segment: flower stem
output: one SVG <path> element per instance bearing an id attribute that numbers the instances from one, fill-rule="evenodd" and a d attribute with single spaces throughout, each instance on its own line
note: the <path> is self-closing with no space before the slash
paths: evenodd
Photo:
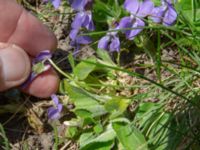
<path id="1" fill-rule="evenodd" d="M 65 77 L 69 79 L 72 79 L 72 77 L 68 74 L 60 69 L 51 59 L 48 59 L 48 60 L 50 63 L 54 68 L 55 69 L 61 74 Z"/>

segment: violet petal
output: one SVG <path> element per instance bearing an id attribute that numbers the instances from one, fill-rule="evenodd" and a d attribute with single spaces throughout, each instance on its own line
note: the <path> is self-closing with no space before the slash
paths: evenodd
<path id="1" fill-rule="evenodd" d="M 58 9 L 61 3 L 61 0 L 52 0 L 52 3 L 55 9 Z"/>
<path id="2" fill-rule="evenodd" d="M 122 18 L 119 25 L 121 29 L 126 28 L 132 28 L 143 27 L 145 24 L 141 19 L 137 18 L 133 18 L 133 19 L 130 17 L 125 17 L 123 18 Z M 134 37 L 142 31 L 142 29 L 130 29 L 132 30 L 128 30 L 124 31 L 127 39 L 131 40 L 135 38 Z"/>
<path id="3" fill-rule="evenodd" d="M 119 28 L 122 29 L 127 28 L 131 28 L 132 26 L 132 18 L 130 17 L 123 17 L 120 22 L 119 24 Z M 123 31 L 121 32 L 126 32 L 127 30 Z"/>
<path id="4" fill-rule="evenodd" d="M 57 106 L 58 112 L 61 112 L 63 107 L 63 105 L 62 104 L 58 104 Z"/>
<path id="5" fill-rule="evenodd" d="M 158 6 L 160 7 L 155 7 L 152 11 L 151 13 L 150 20 L 151 18 L 153 22 L 157 23 L 161 23 L 165 12 L 165 6 Z"/>
<path id="6" fill-rule="evenodd" d="M 90 44 L 92 41 L 91 37 L 87 36 L 77 36 L 76 39 L 76 43 L 81 44 Z"/>
<path id="7" fill-rule="evenodd" d="M 98 48 L 101 49 L 108 50 L 108 44 L 110 41 L 110 36 L 105 36 L 101 38 L 98 43 Z"/>
<path id="8" fill-rule="evenodd" d="M 137 14 L 138 17 L 145 17 L 151 14 L 152 11 L 154 7 L 154 3 L 150 0 L 145 0 L 142 2 L 140 2 L 139 10 Z"/>
<path id="9" fill-rule="evenodd" d="M 95 29 L 95 27 L 92 19 L 91 17 L 89 23 L 86 27 L 89 31 L 94 31 Z"/>
<path id="10" fill-rule="evenodd" d="M 79 31 L 78 29 L 72 29 L 70 32 L 69 36 L 72 41 L 75 41 Z"/>
<path id="11" fill-rule="evenodd" d="M 60 115 L 60 114 L 59 110 L 52 106 L 53 107 L 48 108 L 48 115 L 49 119 L 56 120 L 54 119 L 59 119 Z"/>
<path id="12" fill-rule="evenodd" d="M 173 25 L 175 22 L 177 18 L 177 13 L 175 9 L 174 9 L 172 5 L 171 6 L 169 3 L 168 8 L 164 16 L 163 20 L 163 24 L 167 26 Z"/>
<path id="13" fill-rule="evenodd" d="M 57 96 L 54 94 L 53 95 L 52 93 L 51 98 L 56 106 L 59 104 L 59 100 Z"/>
<path id="14" fill-rule="evenodd" d="M 114 52 L 115 51 L 119 52 L 120 48 L 120 42 L 118 37 L 114 36 L 113 35 L 109 48 L 110 52 Z"/>
<path id="15" fill-rule="evenodd" d="M 87 0 L 71 0 L 69 1 L 71 5 L 71 6 L 74 10 L 79 11 L 84 10 L 84 8 L 87 2 Z"/>
<path id="16" fill-rule="evenodd" d="M 59 119 L 60 115 L 61 110 L 62 112 L 63 105 L 59 103 L 59 101 L 58 97 L 54 94 L 52 94 L 51 97 L 55 105 L 55 106 L 50 107 L 48 110 L 48 117 L 51 119 Z"/>
<path id="17" fill-rule="evenodd" d="M 42 61 L 46 59 L 50 59 L 52 56 L 52 55 L 49 50 L 45 50 L 41 52 L 36 56 L 37 57 L 33 59 L 32 63 L 34 64 L 38 62 Z"/>
<path id="18" fill-rule="evenodd" d="M 85 12 L 81 12 L 77 13 L 72 23 L 71 27 L 74 29 L 80 29 L 82 27 L 82 23 L 85 21 L 86 17 L 87 17 Z"/>
<path id="19" fill-rule="evenodd" d="M 94 29 L 94 24 L 92 19 L 92 15 L 90 11 L 82 11 L 78 13 L 77 13 L 72 23 L 71 27 L 74 29 L 81 29 L 79 28 L 84 27 L 88 30 L 93 31 Z"/>
<path id="20" fill-rule="evenodd" d="M 82 27 L 85 27 L 87 30 L 92 31 L 94 30 L 94 24 L 92 19 L 92 15 L 90 11 L 85 12 L 86 14 L 84 19 L 82 23 Z"/>
<path id="21" fill-rule="evenodd" d="M 128 32 L 126 32 L 126 36 L 128 38 L 126 39 L 133 40 L 135 36 L 139 34 L 143 29 L 141 28 L 142 29 L 137 28 L 139 29 L 133 29 Z M 141 19 L 137 18 L 136 17 L 136 21 L 133 23 L 132 28 L 142 27 L 146 25 L 145 24 Z"/>
<path id="22" fill-rule="evenodd" d="M 133 14 L 136 14 L 139 8 L 139 1 L 137 0 L 126 0 L 124 3 L 124 8 L 128 11 Z"/>
<path id="23" fill-rule="evenodd" d="M 31 73 L 28 78 L 20 87 L 23 89 L 27 87 L 37 76 L 34 72 L 31 72 Z"/>
<path id="24" fill-rule="evenodd" d="M 90 21 L 89 13 L 85 11 L 85 13 L 84 11 L 85 17 L 82 21 L 82 27 L 85 27 L 85 29 L 88 25 Z"/>

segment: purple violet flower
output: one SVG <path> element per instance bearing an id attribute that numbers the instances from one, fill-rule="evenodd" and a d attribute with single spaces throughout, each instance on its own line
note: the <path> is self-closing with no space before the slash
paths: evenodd
<path id="1" fill-rule="evenodd" d="M 150 0 L 145 0 L 142 2 L 141 2 L 137 0 L 126 0 L 124 4 L 124 8 L 131 13 L 131 16 L 127 17 L 123 17 L 120 22 L 119 24 L 119 28 L 123 29 L 124 28 L 138 28 L 138 29 L 127 30 L 123 32 L 125 33 L 127 39 L 131 40 L 135 39 L 133 38 L 142 31 L 142 28 L 139 28 L 144 26 L 146 25 L 142 19 L 142 18 L 147 16 L 151 14 L 151 12 L 154 7 L 154 5 L 152 1 Z"/>
<path id="2" fill-rule="evenodd" d="M 136 35 L 140 33 L 143 29 L 141 28 L 139 28 L 145 26 L 145 24 L 142 20 L 138 18 L 135 18 L 132 16 L 128 17 L 123 17 L 120 22 L 120 27 L 121 29 L 126 28 L 136 28 L 138 29 L 134 29 L 123 31 L 125 34 L 127 39 L 132 40 L 133 40 Z"/>
<path id="3" fill-rule="evenodd" d="M 41 52 L 36 56 L 36 58 L 32 60 L 32 71 L 28 78 L 21 86 L 22 88 L 26 88 L 37 76 L 44 72 L 45 72 L 51 68 L 51 65 L 47 63 L 47 60 L 51 58 L 52 56 L 52 55 L 49 50 L 45 50 Z"/>
<path id="4" fill-rule="evenodd" d="M 77 35 L 81 33 L 80 30 L 76 29 L 72 29 L 70 32 L 69 36 L 71 40 L 70 45 L 73 47 L 75 47 L 75 51 L 78 51 L 79 50 L 81 45 L 84 44 L 82 45 L 86 44 L 90 44 L 92 41 L 91 37 L 84 35 Z"/>
<path id="5" fill-rule="evenodd" d="M 90 30 L 88 31 L 93 31 L 95 27 L 92 19 L 92 14 L 90 10 L 92 5 L 92 0 L 69 0 L 69 4 L 70 3 L 72 8 L 77 11 L 77 13 L 72 23 L 71 28 L 72 28 L 70 32 L 69 36 L 71 40 L 71 41 L 70 45 L 76 48 L 77 51 L 79 49 L 81 44 L 88 44 L 92 42 L 92 39 L 88 36 L 84 36 L 78 35 L 85 29 Z"/>
<path id="6" fill-rule="evenodd" d="M 35 59 L 33 59 L 32 64 L 34 65 L 39 62 L 43 61 L 47 61 L 46 60 L 51 58 L 52 56 L 52 55 L 49 50 L 44 50 L 42 51 L 37 55 Z"/>
<path id="7" fill-rule="evenodd" d="M 61 0 L 43 0 L 43 2 L 47 2 L 50 1 L 56 10 L 57 9 L 58 9 L 61 3 Z"/>
<path id="8" fill-rule="evenodd" d="M 111 52 L 117 51 L 118 53 L 120 49 L 120 42 L 118 37 L 114 35 L 109 34 L 105 36 L 100 39 L 98 44 L 98 48 L 101 49 L 107 50 Z"/>
<path id="9" fill-rule="evenodd" d="M 170 26 L 174 24 L 176 21 L 177 17 L 177 13 L 172 4 L 171 0 L 162 0 L 162 5 L 154 8 L 152 12 L 150 17 L 153 21 L 153 22 L 157 23 L 161 23 L 166 26 Z"/>
<path id="10" fill-rule="evenodd" d="M 98 48 L 101 49 L 107 50 L 111 52 L 117 51 L 118 53 L 120 50 L 120 41 L 118 35 L 117 37 L 117 32 L 115 31 L 113 32 L 108 32 L 107 35 L 101 38 L 98 43 Z M 119 29 L 118 25 L 115 29 Z"/>
<path id="11" fill-rule="evenodd" d="M 88 36 L 80 36 L 79 33 L 81 33 L 81 28 L 85 28 L 84 27 L 88 30 L 93 31 L 94 29 L 94 25 L 92 19 L 92 15 L 90 11 L 81 11 L 83 12 L 78 12 L 74 19 L 74 21 L 73 21 L 71 26 L 72 28 L 69 35 L 70 39 L 72 40 L 71 45 L 72 46 L 76 48 L 78 50 L 80 48 L 80 44 L 88 44 L 92 42 L 92 39 Z"/>
<path id="12" fill-rule="evenodd" d="M 63 106 L 60 102 L 59 104 L 59 100 L 58 97 L 54 94 L 52 95 L 51 96 L 51 97 L 54 103 L 54 106 L 53 106 L 49 108 L 48 109 L 48 118 L 52 120 L 55 120 L 60 118 L 61 114 L 60 114 L 62 110 Z"/>
<path id="13" fill-rule="evenodd" d="M 73 30 L 74 29 L 80 29 L 81 27 L 84 28 L 84 26 L 87 30 L 92 31 L 94 30 L 94 23 L 93 23 L 91 11 L 81 11 L 77 13 L 73 21 L 71 26 Z"/>

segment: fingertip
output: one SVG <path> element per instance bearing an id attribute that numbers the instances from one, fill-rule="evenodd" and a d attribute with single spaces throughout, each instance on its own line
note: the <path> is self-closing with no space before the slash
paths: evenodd
<path id="1" fill-rule="evenodd" d="M 54 70 L 53 72 L 53 69 L 50 70 L 40 75 L 33 81 L 32 82 L 25 90 L 23 90 L 24 92 L 37 97 L 42 98 L 46 98 L 52 95 L 52 94 L 57 92 L 59 85 L 59 80 L 58 76 Z"/>

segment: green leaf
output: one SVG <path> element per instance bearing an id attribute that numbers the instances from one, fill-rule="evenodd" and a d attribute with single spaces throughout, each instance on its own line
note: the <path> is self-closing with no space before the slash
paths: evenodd
<path id="1" fill-rule="evenodd" d="M 98 134 L 102 132 L 103 132 L 103 127 L 100 123 L 96 125 L 95 125 L 93 129 L 96 134 Z"/>
<path id="2" fill-rule="evenodd" d="M 129 102 L 129 100 L 127 99 L 114 98 L 112 99 L 107 101 L 104 106 L 105 106 L 105 109 L 109 112 L 111 112 L 110 119 L 116 118 L 121 115 L 125 112 L 128 106 Z"/>
<path id="3" fill-rule="evenodd" d="M 121 119 L 119 116 L 118 118 L 111 120 L 111 124 L 112 123 L 118 122 L 119 124 L 119 122 L 124 123 L 125 123 L 129 124 L 130 122 L 127 118 L 123 117 L 125 118 L 121 117 Z"/>
<path id="4" fill-rule="evenodd" d="M 80 149 L 83 150 L 110 150 L 111 146 L 113 145 L 113 141 L 116 136 L 115 132 L 112 128 L 111 125 L 109 125 L 106 130 L 106 131 L 99 135 L 93 135 L 93 133 L 89 132 L 91 133 L 86 133 L 81 135 L 80 140 Z"/>
<path id="5" fill-rule="evenodd" d="M 77 115 L 82 118 L 90 118 L 92 115 L 93 114 L 89 111 L 82 109 L 79 109 L 75 110 L 76 115 Z"/>
<path id="6" fill-rule="evenodd" d="M 80 136 L 79 143 L 80 147 L 83 147 L 89 143 L 88 141 L 91 141 L 94 137 L 95 139 L 95 135 L 93 135 L 93 132 L 88 132 L 90 133 L 84 133 Z"/>
<path id="7" fill-rule="evenodd" d="M 92 144 L 85 147 L 86 148 L 82 148 L 79 150 L 111 150 L 114 144 L 113 145 L 114 141 L 112 140 L 107 142 L 102 142 L 98 143 L 100 142 L 94 143 Z"/>
<path id="8" fill-rule="evenodd" d="M 114 63 L 110 57 L 107 51 L 101 49 L 97 49 L 97 51 L 96 52 L 99 57 L 105 62 L 109 64 L 110 64 L 114 65 Z"/>
<path id="9" fill-rule="evenodd" d="M 108 112 L 105 110 L 104 106 L 99 104 L 97 100 L 90 96 L 87 92 L 80 88 L 73 86 L 66 82 L 65 83 L 65 89 L 71 100 L 74 102 L 75 106 L 75 111 L 80 110 L 85 110 L 91 113 L 92 117 L 94 117 L 102 115 Z M 89 113 L 85 114 L 88 115 L 89 115 Z"/>
<path id="10" fill-rule="evenodd" d="M 74 58 L 72 53 L 69 53 L 68 58 L 68 60 L 72 68 L 73 71 L 75 67 L 75 63 Z"/>
<path id="11" fill-rule="evenodd" d="M 143 135 L 137 128 L 130 124 L 120 123 L 113 123 L 113 128 L 115 131 L 117 135 L 117 137 L 126 150 L 146 150 L 148 149 L 146 140 L 145 139 Z"/>
<path id="12" fill-rule="evenodd" d="M 74 138 L 76 135 L 77 137 L 78 131 L 77 127 L 68 127 L 65 134 L 67 138 Z"/>
<path id="13" fill-rule="evenodd" d="M 116 111 L 120 111 L 118 112 L 123 113 L 126 109 L 129 103 L 130 102 L 126 99 L 114 98 L 115 99 L 108 100 L 105 104 L 105 109 L 110 112 Z"/>
<path id="14" fill-rule="evenodd" d="M 83 62 L 81 62 L 74 68 L 74 72 L 75 76 L 77 76 L 79 80 L 83 80 L 87 78 L 87 77 L 91 72 L 95 70 L 96 65 L 95 64 L 91 64 L 90 62 L 90 64 L 82 61 Z M 90 58 L 85 61 L 95 62 L 94 63 L 97 61 L 93 58 Z"/>

